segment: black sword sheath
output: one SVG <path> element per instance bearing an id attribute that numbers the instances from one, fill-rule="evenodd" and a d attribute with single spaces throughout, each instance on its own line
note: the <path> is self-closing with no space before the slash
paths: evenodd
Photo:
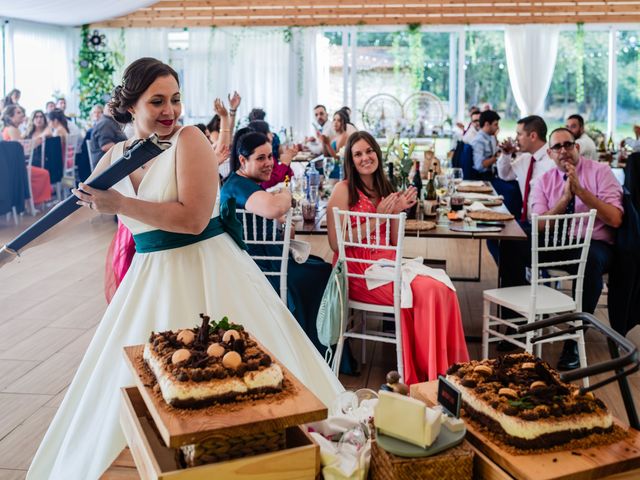
<path id="1" fill-rule="evenodd" d="M 134 171 L 161 153 L 171 145 L 169 142 L 162 142 L 155 134 L 148 138 L 137 141 L 132 147 L 124 152 L 122 156 L 96 177 L 86 184 L 92 187 L 101 190 L 107 190 Z M 24 247 L 82 207 L 77 204 L 78 198 L 73 195 L 61 202 L 38 221 L 0 249 L 0 267 L 14 259 Z"/>

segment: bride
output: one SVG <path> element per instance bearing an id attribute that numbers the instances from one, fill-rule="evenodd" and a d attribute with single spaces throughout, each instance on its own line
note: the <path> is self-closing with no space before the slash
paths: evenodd
<path id="1" fill-rule="evenodd" d="M 123 358 L 122 346 L 144 343 L 151 332 L 197 326 L 199 313 L 205 313 L 215 320 L 227 315 L 231 321 L 245 325 L 279 360 L 326 404 L 330 404 L 342 387 L 258 267 L 227 233 L 220 233 L 217 162 L 205 136 L 195 127 L 179 127 L 178 122 L 182 108 L 177 74 L 170 66 L 151 58 L 142 58 L 129 65 L 124 74 L 123 84 L 115 89 L 109 106 L 115 119 L 122 123 L 133 122 L 136 138 L 145 138 L 155 133 L 172 146 L 106 192 L 83 186 L 74 192 L 81 204 L 100 213 L 117 214 L 134 235 L 137 251 L 130 268 L 107 310 L 67 392 L 36 454 L 27 476 L 31 479 L 97 479 L 126 445 L 118 419 L 121 387 L 134 383 Z M 121 156 L 126 146 L 124 142 L 114 146 L 100 161 L 93 176 Z"/>

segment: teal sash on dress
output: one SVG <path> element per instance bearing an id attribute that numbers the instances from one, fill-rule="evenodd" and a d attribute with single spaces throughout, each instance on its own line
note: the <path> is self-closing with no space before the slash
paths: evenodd
<path id="1" fill-rule="evenodd" d="M 141 233 L 133 236 L 137 253 L 147 253 L 178 248 L 193 244 L 219 235 L 223 233 L 227 232 L 241 249 L 246 250 L 247 248 L 243 240 L 242 231 L 242 226 L 235 214 L 235 198 L 230 198 L 220 207 L 220 216 L 212 218 L 207 226 L 201 233 L 196 235 L 171 232 L 160 230 L 155 230 Z"/>

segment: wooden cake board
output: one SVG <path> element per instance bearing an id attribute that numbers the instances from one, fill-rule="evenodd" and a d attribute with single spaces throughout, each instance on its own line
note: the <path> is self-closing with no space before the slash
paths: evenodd
<path id="1" fill-rule="evenodd" d="M 486 479 L 554 480 L 629 479 L 640 479 L 640 432 L 630 428 L 621 421 L 614 419 L 617 424 L 628 430 L 629 436 L 625 439 L 612 444 L 584 449 L 577 449 L 526 455 L 514 455 L 497 445 L 469 422 L 465 422 L 467 430 L 467 439 L 476 451 L 476 462 L 474 466 L 474 477 Z M 410 396 L 421 400 L 430 405 L 436 405 L 438 381 L 410 385 Z"/>
<path id="2" fill-rule="evenodd" d="M 124 347 L 125 358 L 134 375 L 135 382 L 165 444 L 169 447 L 174 448 L 184 445 L 200 443 L 212 438 L 244 436 L 250 434 L 283 430 L 287 428 L 325 419 L 328 413 L 327 407 L 288 370 L 280 363 L 284 376 L 293 392 L 271 401 L 249 400 L 239 404 L 231 404 L 225 409 L 223 405 L 198 409 L 180 409 L 169 406 L 160 395 L 155 393 L 152 388 L 155 383 L 153 376 L 143 365 L 142 357 L 144 345 Z M 260 348 L 276 359 L 269 351 L 259 344 Z"/>

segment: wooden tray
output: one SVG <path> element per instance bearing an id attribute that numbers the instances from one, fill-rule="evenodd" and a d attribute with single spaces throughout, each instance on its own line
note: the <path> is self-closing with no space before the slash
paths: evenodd
<path id="1" fill-rule="evenodd" d="M 410 219 L 405 221 L 405 232 L 410 232 L 427 231 L 436 228 L 436 223 L 432 221 L 418 220 Z"/>
<path id="2" fill-rule="evenodd" d="M 490 185 L 479 186 L 471 185 L 460 185 L 456 187 L 457 192 L 476 193 L 493 193 L 493 187 Z"/>
<path id="3" fill-rule="evenodd" d="M 326 406 L 289 371 L 279 362 L 291 392 L 272 402 L 257 400 L 248 400 L 238 404 L 220 405 L 199 409 L 181 409 L 172 407 L 165 402 L 161 395 L 153 391 L 152 386 L 155 382 L 152 375 L 145 366 L 142 359 L 144 345 L 124 347 L 125 358 L 134 375 L 135 382 L 162 438 L 167 446 L 172 448 L 202 442 L 214 437 L 229 436 L 241 436 L 253 433 L 283 430 L 287 428 L 327 418 L 328 411 Z M 274 358 L 267 349 L 260 345 L 263 350 Z"/>
<path id="4" fill-rule="evenodd" d="M 629 428 L 629 437 L 613 444 L 585 449 L 578 449 L 526 455 L 514 455 L 504 450 L 470 423 L 466 422 L 468 441 L 493 462 L 517 479 L 528 480 L 583 480 L 598 479 L 640 468 L 640 432 Z M 411 385 L 411 396 L 424 401 L 429 404 L 435 404 L 437 396 L 437 381 Z M 616 423 L 626 428 L 619 420 L 614 419 Z M 640 478 L 640 471 L 635 473 Z M 635 478 L 633 477 L 619 477 L 614 478 Z"/>
<path id="5" fill-rule="evenodd" d="M 122 389 L 122 400 L 120 414 L 120 422 L 140 479 L 193 480 L 207 478 L 226 479 L 230 478 L 250 480 L 273 480 L 314 479 L 320 471 L 319 447 L 301 427 L 291 427 L 287 429 L 287 447 L 283 450 L 185 469 L 179 468 L 176 456 L 176 451 L 163 445 L 146 405 L 137 387 L 126 387 Z"/>
<path id="6" fill-rule="evenodd" d="M 499 206 L 503 205 L 503 200 L 498 198 L 499 199 L 493 199 L 465 198 L 464 204 L 466 205 L 470 205 L 475 202 L 478 202 L 488 207 Z"/>
<path id="7" fill-rule="evenodd" d="M 482 210 L 476 211 L 467 211 L 465 215 L 474 220 L 487 221 L 506 221 L 513 220 L 514 216 L 507 212 L 494 211 Z"/>

